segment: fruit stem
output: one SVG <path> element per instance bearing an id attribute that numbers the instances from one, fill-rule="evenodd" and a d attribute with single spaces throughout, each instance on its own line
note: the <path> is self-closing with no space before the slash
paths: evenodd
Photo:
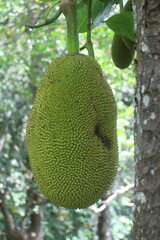
<path id="1" fill-rule="evenodd" d="M 91 37 L 91 30 L 92 32 L 91 25 L 92 27 L 91 16 L 92 4 L 92 0 L 89 0 L 88 4 L 87 19 L 87 40 L 85 46 L 88 52 L 88 55 L 94 58 L 94 51 L 92 42 Z"/>
<path id="2" fill-rule="evenodd" d="M 26 27 L 33 28 L 39 28 L 50 24 L 55 22 L 59 17 L 61 14 L 62 12 L 60 7 L 53 16 L 54 17 L 48 18 L 50 19 L 45 19 L 44 23 L 35 25 L 25 25 Z"/>
<path id="3" fill-rule="evenodd" d="M 55 2 L 54 3 L 47 11 L 44 17 L 45 19 L 45 21 L 47 21 L 49 13 L 50 13 L 52 9 L 56 6 L 59 1 L 59 0 Z"/>
<path id="4" fill-rule="evenodd" d="M 79 43 L 78 26 L 78 21 L 77 17 L 76 4 L 71 0 L 61 0 L 61 8 L 64 15 L 66 19 L 67 27 L 67 43 L 68 53 L 79 53 Z"/>
<path id="5" fill-rule="evenodd" d="M 119 5 L 120 9 L 120 13 L 124 12 L 123 0 L 120 0 Z"/>

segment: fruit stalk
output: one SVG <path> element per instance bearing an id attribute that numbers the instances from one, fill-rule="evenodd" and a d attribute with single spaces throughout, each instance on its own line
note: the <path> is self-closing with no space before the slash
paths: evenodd
<path id="1" fill-rule="evenodd" d="M 122 13 L 124 11 L 123 0 L 122 0 L 119 2 L 120 12 Z"/>
<path id="2" fill-rule="evenodd" d="M 49 24 L 53 23 L 58 19 L 61 14 L 62 13 L 61 8 L 59 8 L 52 17 L 48 19 L 45 17 L 45 19 L 44 23 L 42 23 L 35 25 L 25 25 L 26 27 L 33 28 L 38 28 L 49 25 Z M 50 12 L 50 9 L 49 10 Z"/>
<path id="3" fill-rule="evenodd" d="M 71 0 L 61 0 L 61 8 L 64 15 L 66 19 L 67 27 L 67 43 L 68 53 L 79 53 L 79 43 L 78 26 L 77 13 L 76 8 L 76 4 Z"/>
<path id="4" fill-rule="evenodd" d="M 87 49 L 88 53 L 88 55 L 94 58 L 94 54 L 93 45 L 91 39 L 91 27 L 92 23 L 91 22 L 91 14 L 92 4 L 92 0 L 89 0 L 88 5 L 88 11 L 87 18 L 88 16 L 87 23 L 87 40 L 85 45 Z"/>

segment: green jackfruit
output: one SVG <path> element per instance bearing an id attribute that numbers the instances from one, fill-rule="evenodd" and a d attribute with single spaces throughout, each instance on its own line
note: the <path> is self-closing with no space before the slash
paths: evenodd
<path id="1" fill-rule="evenodd" d="M 71 208 L 85 208 L 94 203 L 104 194 L 112 183 L 116 173 L 118 158 L 118 153 L 116 129 L 116 104 L 111 89 L 104 79 L 101 69 L 97 62 L 92 57 L 76 54 L 67 55 L 57 58 L 50 64 L 43 77 L 37 92 L 34 104 L 27 123 L 27 142 L 31 167 L 36 181 L 43 193 L 54 203 L 60 206 Z"/>
<path id="2" fill-rule="evenodd" d="M 131 41 L 131 40 L 124 36 L 122 36 L 122 39 L 124 43 L 128 49 L 134 49 L 135 42 Z M 126 12 L 130 11 L 134 11 L 132 9 L 132 0 L 128 0 L 124 7 L 124 11 Z"/>
<path id="3" fill-rule="evenodd" d="M 116 34 L 115 33 L 113 38 L 111 50 L 112 59 L 116 67 L 121 68 L 119 69 L 124 69 L 126 68 L 132 63 L 134 56 L 135 53 L 134 46 L 135 43 L 129 39 L 127 37 Z M 128 0 L 124 8 L 124 12 L 131 11 L 132 11 L 132 0 Z"/>
<path id="4" fill-rule="evenodd" d="M 124 36 L 122 36 L 122 39 L 127 48 L 130 49 L 134 50 L 135 47 L 134 46 L 135 44 L 136 43 Z"/>
<path id="5" fill-rule="evenodd" d="M 128 49 L 124 43 L 122 39 L 121 35 L 114 34 L 113 41 L 112 40 L 112 45 L 111 49 L 112 59 L 116 67 L 121 68 L 119 69 L 124 69 L 128 67 L 131 63 L 133 59 L 135 51 L 131 49 Z"/>
<path id="6" fill-rule="evenodd" d="M 124 11 L 127 12 L 128 11 L 132 11 L 132 0 L 128 0 L 124 7 Z"/>

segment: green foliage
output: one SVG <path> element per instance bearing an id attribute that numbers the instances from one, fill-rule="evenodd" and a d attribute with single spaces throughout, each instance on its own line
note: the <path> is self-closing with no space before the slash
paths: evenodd
<path id="1" fill-rule="evenodd" d="M 99 0 L 102 2 L 107 3 L 111 3 L 113 1 L 111 0 Z"/>
<path id="2" fill-rule="evenodd" d="M 93 0 L 92 9 L 92 17 L 93 27 L 94 27 L 100 24 L 109 14 L 112 7 L 114 1 L 111 1 L 104 3 L 98 0 Z M 82 33 L 86 32 L 87 30 L 86 24 L 87 20 L 87 6 L 85 6 L 82 8 L 77 10 L 78 19 L 79 25 L 79 32 Z"/>
<path id="3" fill-rule="evenodd" d="M 76 5 L 78 9 L 81 8 L 85 7 L 85 6 L 88 2 L 88 0 L 76 0 L 73 2 L 76 2 Z"/>
<path id="4" fill-rule="evenodd" d="M 53 2 L 58 0 L 40 0 L 38 1 L 49 2 Z"/>
<path id="5" fill-rule="evenodd" d="M 109 28 L 113 30 L 115 34 L 122 35 L 126 37 L 135 43 L 134 21 L 133 23 L 133 13 L 131 12 L 125 12 L 118 14 L 114 15 L 107 20 L 106 23 Z"/>
<path id="6" fill-rule="evenodd" d="M 121 0 L 113 0 L 115 1 L 111 0 L 99 0 L 106 3 L 118 4 L 120 1 Z"/>
<path id="7" fill-rule="evenodd" d="M 55 240 L 60 239 L 64 240 L 69 239 L 75 239 L 73 238 L 80 240 L 86 239 L 87 240 L 92 240 L 93 238 L 93 233 L 92 229 L 94 224 L 90 222 L 91 212 L 92 211 L 86 210 L 70 210 L 63 208 L 57 207 L 54 205 L 50 203 L 49 203 L 45 205 L 44 212 L 46 212 L 44 225 L 45 227 L 45 235 L 47 240 Z"/>

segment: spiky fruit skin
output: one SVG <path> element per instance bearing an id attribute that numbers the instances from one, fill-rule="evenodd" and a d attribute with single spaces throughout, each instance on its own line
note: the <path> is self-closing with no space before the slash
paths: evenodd
<path id="1" fill-rule="evenodd" d="M 27 142 L 31 168 L 33 172 L 35 179 L 41 190 L 52 202 L 60 206 L 68 208 L 85 208 L 94 203 L 105 193 L 112 183 L 116 173 L 118 157 L 118 153 L 116 129 L 116 104 L 111 89 L 103 77 L 101 68 L 93 58 L 86 56 L 85 55 L 66 55 L 55 59 L 49 66 L 45 73 L 38 89 L 34 104 L 27 123 Z"/>
<path id="2" fill-rule="evenodd" d="M 124 69 L 128 67 L 131 63 L 134 57 L 134 55 L 135 51 L 131 49 L 128 49 L 124 43 L 122 39 L 121 35 L 114 34 L 114 35 L 112 43 L 111 51 L 112 59 L 116 67 L 121 68 L 119 69 Z"/>

